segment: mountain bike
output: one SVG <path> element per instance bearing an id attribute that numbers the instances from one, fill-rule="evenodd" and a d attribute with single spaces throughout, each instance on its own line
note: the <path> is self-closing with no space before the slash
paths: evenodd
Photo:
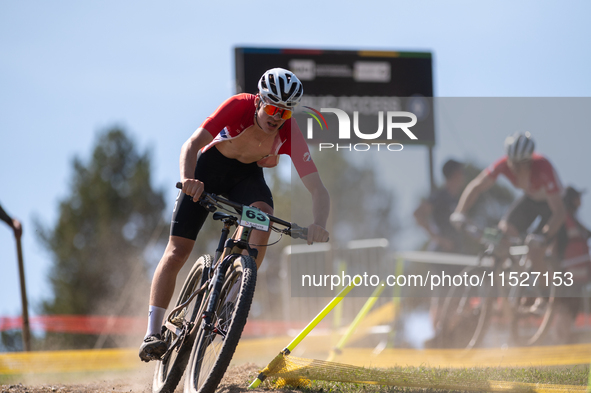
<path id="1" fill-rule="evenodd" d="M 488 329 L 493 322 L 505 322 L 510 326 L 511 338 L 516 345 L 532 345 L 540 342 L 547 330 L 552 315 L 556 288 L 552 286 L 544 286 L 538 275 L 532 273 L 532 265 L 527 256 L 528 248 L 520 238 L 507 238 L 496 228 L 489 228 L 482 230 L 471 224 L 466 224 L 463 229 L 467 234 L 479 240 L 484 249 L 478 254 L 478 265 L 466 267 L 459 275 L 467 279 L 459 285 L 451 285 L 444 301 L 440 320 L 436 330 L 436 345 L 441 348 L 448 347 L 471 349 L 482 344 Z M 547 258 L 544 262 L 548 272 L 554 271 L 551 259 Z M 507 248 L 507 242 L 510 246 L 508 255 L 500 250 Z M 466 282 L 468 278 L 473 281 Z"/>
<path id="2" fill-rule="evenodd" d="M 217 195 L 204 192 L 198 202 L 213 214 L 213 219 L 223 222 L 219 243 L 213 258 L 209 255 L 201 256 L 192 267 L 182 287 L 174 307 L 168 315 L 162 328 L 162 336 L 169 348 L 157 363 L 152 388 L 154 393 L 164 393 L 173 392 L 185 373 L 184 392 L 189 393 L 201 393 L 214 392 L 229 365 L 246 323 L 256 285 L 257 267 L 255 261 L 257 250 L 250 245 L 249 240 L 253 229 L 270 230 L 296 238 L 307 238 L 307 229 L 265 213 L 255 208 L 230 201 Z M 229 236 L 232 227 L 236 228 L 233 235 Z M 177 183 L 177 188 L 182 188 L 182 184 Z"/>

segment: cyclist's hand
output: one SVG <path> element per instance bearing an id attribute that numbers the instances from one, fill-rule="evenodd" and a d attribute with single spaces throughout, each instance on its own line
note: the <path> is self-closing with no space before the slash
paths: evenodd
<path id="1" fill-rule="evenodd" d="M 189 196 L 193 197 L 193 201 L 196 202 L 200 199 L 199 198 L 204 190 L 204 183 L 196 179 L 185 179 L 182 183 L 183 187 L 182 188 L 182 192 Z"/>
<path id="2" fill-rule="evenodd" d="M 527 246 L 534 247 L 541 247 L 545 245 L 547 241 L 546 237 L 543 235 L 539 234 L 529 233 L 525 239 L 525 243 Z"/>
<path id="3" fill-rule="evenodd" d="M 320 226 L 315 224 L 311 224 L 308 228 L 307 243 L 310 245 L 316 242 L 327 242 L 329 238 L 329 234 L 327 230 Z"/>
<path id="4" fill-rule="evenodd" d="M 460 212 L 455 212 L 451 214 L 450 218 L 450 222 L 455 229 L 459 231 L 461 231 L 464 226 L 467 222 L 467 218 L 465 214 Z"/>

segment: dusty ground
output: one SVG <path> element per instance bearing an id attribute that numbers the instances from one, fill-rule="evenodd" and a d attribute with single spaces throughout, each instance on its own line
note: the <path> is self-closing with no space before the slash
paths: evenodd
<path id="1" fill-rule="evenodd" d="M 32 380 L 3 385 L 0 385 L 0 393 L 82 393 L 129 392 L 134 393 L 147 392 L 151 392 L 151 382 L 152 374 L 144 372 L 135 373 L 135 372 L 130 375 L 120 375 L 116 378 L 111 379 L 108 375 L 100 378 L 94 378 L 84 377 L 82 382 L 42 383 L 33 379 Z M 217 391 L 220 393 L 233 393 L 252 392 L 263 391 L 258 389 L 254 390 L 247 390 L 248 384 L 256 378 L 260 368 L 253 364 L 244 364 L 246 365 L 232 367 L 228 370 Z M 177 389 L 177 392 L 182 392 L 182 380 Z"/>

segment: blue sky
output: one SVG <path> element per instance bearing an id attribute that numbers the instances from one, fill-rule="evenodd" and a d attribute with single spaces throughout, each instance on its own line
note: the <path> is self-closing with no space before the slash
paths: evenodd
<path id="1" fill-rule="evenodd" d="M 366 1 L 303 1 L 287 3 L 260 2 L 114 1 L 91 2 L 26 0 L 17 2 L 0 2 L 0 129 L 2 152 L 0 156 L 0 203 L 9 213 L 23 221 L 25 233 L 23 240 L 28 288 L 32 304 L 38 303 L 50 291 L 45 279 L 50 259 L 34 236 L 33 218 L 50 225 L 56 220 L 58 201 L 68 194 L 72 158 L 76 155 L 87 158 L 97 131 L 119 124 L 129 130 L 142 149 L 152 149 L 155 185 L 165 188 L 169 206 L 174 200 L 180 145 L 218 105 L 233 92 L 233 46 L 255 46 L 342 49 L 408 50 L 433 51 L 435 95 L 441 97 L 589 97 L 591 93 L 590 2 L 584 1 Z M 510 125 L 483 128 L 457 125 L 442 113 L 438 113 L 438 144 L 435 149 L 436 167 L 451 156 L 487 164 L 501 154 L 503 137 L 515 131 Z M 589 129 L 580 121 L 581 129 L 556 125 L 532 130 L 542 153 L 548 153 L 564 181 L 591 189 L 584 155 L 590 144 Z M 395 159 L 411 165 L 393 180 L 400 203 L 399 219 L 404 223 L 412 224 L 410 208 L 427 189 L 425 149 L 417 147 L 407 149 Z M 0 225 L 0 315 L 17 315 L 20 311 L 16 257 L 10 230 Z M 582 220 L 591 225 L 591 201 L 585 197 Z M 407 246 L 419 244 L 422 234 L 414 229 Z"/>

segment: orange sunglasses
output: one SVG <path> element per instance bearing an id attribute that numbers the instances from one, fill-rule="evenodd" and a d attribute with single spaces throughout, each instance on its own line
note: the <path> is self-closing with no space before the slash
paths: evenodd
<path id="1" fill-rule="evenodd" d="M 270 116 L 274 116 L 275 114 L 279 113 L 282 120 L 286 120 L 292 117 L 293 112 L 291 110 L 278 107 L 274 105 L 265 102 L 265 101 L 261 101 L 263 102 L 263 109 L 266 114 Z"/>

